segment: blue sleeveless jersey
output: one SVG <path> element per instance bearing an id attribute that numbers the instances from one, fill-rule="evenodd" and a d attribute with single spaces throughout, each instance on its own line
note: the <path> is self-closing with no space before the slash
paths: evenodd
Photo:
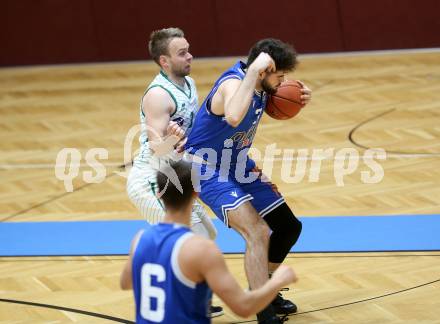
<path id="1" fill-rule="evenodd" d="M 222 83 L 229 79 L 237 79 L 242 80 L 245 76 L 245 63 L 238 61 L 237 63 L 221 75 L 203 103 L 196 116 L 192 130 L 188 138 L 185 148 L 190 154 L 197 155 L 210 163 L 220 167 L 221 163 L 221 159 L 229 159 L 221 150 L 229 150 L 227 154 L 231 153 L 231 159 L 230 163 L 223 163 L 230 165 L 230 172 L 234 170 L 239 163 L 246 163 L 246 170 L 252 169 L 255 165 L 254 161 L 247 157 L 247 153 L 252 144 L 259 122 L 266 106 L 267 96 L 265 92 L 259 93 L 255 90 L 247 113 L 239 125 L 234 128 L 227 123 L 224 116 L 215 115 L 211 110 L 211 102 L 214 95 Z M 216 157 L 205 153 L 214 150 L 216 153 Z"/>
<path id="2" fill-rule="evenodd" d="M 136 323 L 211 323 L 208 314 L 212 292 L 206 283 L 197 284 L 186 278 L 180 270 L 177 259 L 180 248 L 184 241 L 193 235 L 189 228 L 175 224 L 160 223 L 149 228 L 140 236 L 133 258 L 132 275 L 136 309 Z"/>

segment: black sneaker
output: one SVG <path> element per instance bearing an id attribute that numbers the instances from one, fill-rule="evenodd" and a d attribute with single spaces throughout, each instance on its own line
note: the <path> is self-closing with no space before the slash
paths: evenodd
<path id="1" fill-rule="evenodd" d="M 281 293 L 278 293 L 277 297 L 273 300 L 271 304 L 277 314 L 289 314 L 296 313 L 297 311 L 297 306 L 292 302 L 282 297 Z M 290 290 L 288 288 L 283 288 L 282 291 Z"/>
<path id="2" fill-rule="evenodd" d="M 258 324 L 280 324 L 287 320 L 287 316 L 286 315 L 280 318 L 275 313 L 275 311 L 272 305 L 268 305 L 267 307 L 257 314 L 257 316 Z"/>
<path id="3" fill-rule="evenodd" d="M 224 314 L 223 309 L 221 306 L 210 306 L 210 318 L 212 318 L 220 316 Z"/>
<path id="4" fill-rule="evenodd" d="M 274 316 L 270 317 L 263 320 L 259 320 L 258 323 L 259 324 L 281 324 L 288 320 L 288 319 L 286 315 L 282 317 Z"/>

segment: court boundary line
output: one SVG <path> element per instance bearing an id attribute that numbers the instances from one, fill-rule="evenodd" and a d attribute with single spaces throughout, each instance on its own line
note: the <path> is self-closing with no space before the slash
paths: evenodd
<path id="1" fill-rule="evenodd" d="M 0 298 L 0 302 L 3 302 L 30 306 L 46 308 L 82 314 L 83 315 L 101 318 L 111 320 L 116 322 L 125 323 L 134 323 L 133 321 L 98 313 L 71 308 L 61 306 L 39 303 L 23 301 L 22 300 L 6 299 Z M 420 288 L 424 287 L 440 282 L 440 279 L 436 279 L 431 281 L 421 284 L 407 288 L 372 297 L 362 299 L 351 302 L 321 308 L 297 313 L 293 314 L 289 314 L 288 316 L 297 316 L 305 314 L 313 313 L 336 308 L 344 307 L 367 302 L 369 301 L 376 300 L 395 295 L 414 290 Z M 257 322 L 256 318 L 255 320 L 239 321 L 230 323 L 235 324 Z"/>
<path id="2" fill-rule="evenodd" d="M 53 309 L 61 311 L 65 311 L 69 312 L 83 314 L 81 315 L 96 317 L 109 320 L 116 322 L 123 323 L 135 323 L 135 322 L 120 318 L 108 315 L 72 308 L 67 307 L 48 304 L 31 302 L 19 300 L 12 299 L 8 299 L 0 298 L 0 302 L 10 303 L 23 305 Z"/>
<path id="3" fill-rule="evenodd" d="M 0 262 L 44 262 L 42 261 L 51 262 L 91 262 L 89 261 L 97 262 L 101 261 L 105 262 L 110 261 L 126 261 L 129 254 L 119 255 L 115 255 L 86 255 L 64 256 L 0 256 Z M 440 257 L 440 254 L 398 254 L 376 255 L 344 255 L 347 254 L 353 254 L 357 253 L 361 254 L 374 253 L 389 253 L 387 252 L 342 252 L 338 253 L 334 252 L 322 252 L 318 254 L 335 254 L 333 255 L 318 255 L 304 256 L 301 254 L 317 254 L 310 252 L 290 252 L 286 259 L 296 259 L 319 258 L 364 258 L 409 257 Z M 235 260 L 243 258 L 244 253 L 223 253 L 224 258 L 227 260 Z M 440 250 L 432 250 L 428 251 L 416 251 L 413 253 L 426 252 L 440 252 Z M 88 258 L 84 259 L 57 259 L 59 258 Z M 109 259 L 104 257 L 118 257 L 120 258 Z M 17 258 L 14 260 L 6 260 L 9 258 Z M 42 259 L 44 258 L 56 258 L 54 259 Z M 395 253 L 402 253 L 400 252 L 392 251 Z M 94 257 L 103 257 L 101 258 L 92 258 Z M 23 260 L 19 260 L 22 258 L 27 258 Z"/>
<path id="4" fill-rule="evenodd" d="M 353 139 L 355 132 L 363 126 L 371 122 L 397 110 L 396 108 L 392 108 L 384 112 L 380 113 L 361 122 L 351 129 L 348 135 L 347 139 L 355 146 L 365 150 L 370 150 L 374 148 L 361 144 Z M 409 152 L 390 150 L 386 150 L 384 149 L 387 155 L 386 158 L 391 157 L 415 157 L 413 156 L 422 157 L 436 157 L 440 156 L 440 153 L 418 152 Z"/>
<path id="5" fill-rule="evenodd" d="M 440 278 L 435 280 L 424 283 L 419 285 L 388 293 L 377 296 L 372 297 L 359 300 L 347 303 L 326 307 L 321 308 L 287 315 L 287 317 L 292 316 L 296 316 L 318 312 L 326 310 L 332 309 L 349 306 L 383 298 L 413 290 L 440 282 Z M 258 320 L 254 320 L 242 321 L 233 322 L 230 324 L 234 324 L 249 323 L 255 322 Z"/>
<path id="6" fill-rule="evenodd" d="M 134 324 L 135 322 L 128 320 L 103 314 L 72 308 L 54 305 L 17 300 L 0 298 L 0 302 L 4 302 L 29 306 L 47 308 L 62 311 L 77 313 L 87 316 L 96 317 L 111 320 L 115 322 Z M 326 310 L 349 306 L 364 303 L 369 301 L 376 300 L 410 291 L 440 282 L 440 279 L 436 279 L 428 282 L 400 290 L 384 294 L 337 305 L 320 308 L 288 315 L 289 316 L 297 316 L 311 313 L 320 312 Z M 232 322 L 230 324 L 239 324 L 256 322 L 257 320 L 252 320 Z M 388 255 L 386 256 L 367 256 L 370 257 L 395 257 L 400 255 Z M 368 257 L 366 256 L 328 256 L 331 257 Z M 407 256 L 440 256 L 440 255 L 404 255 Z M 89 261 L 91 260 L 69 260 L 71 261 Z M 323 256 L 310 256 L 316 258 L 325 257 Z M 100 259 L 100 261 L 114 261 L 112 260 L 104 260 Z M 25 261 L 36 261 L 34 260 L 22 260 Z M 293 258 L 292 256 L 288 256 L 288 258 Z M 54 260 L 46 260 L 49 261 L 56 261 Z M 122 261 L 124 259 L 117 259 Z M 70 261 L 68 260 L 61 260 L 64 261 Z M 13 263 L 16 260 L 12 260 Z M 3 261 L 1 258 L 0 262 Z"/>

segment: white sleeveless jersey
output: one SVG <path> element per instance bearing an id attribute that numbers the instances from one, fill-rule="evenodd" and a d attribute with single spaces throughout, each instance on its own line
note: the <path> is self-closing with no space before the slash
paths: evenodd
<path id="1" fill-rule="evenodd" d="M 140 111 L 141 133 L 139 138 L 140 146 L 139 153 L 134 161 L 134 165 L 143 168 L 150 169 L 152 177 L 156 175 L 155 174 L 153 166 L 156 165 L 152 159 L 157 159 L 153 155 L 149 146 L 146 122 L 146 117 L 143 112 L 143 98 L 150 89 L 156 87 L 160 87 L 169 93 L 176 107 L 175 112 L 170 116 L 170 120 L 175 121 L 185 132 L 185 136 L 188 136 L 193 124 L 194 119 L 198 109 L 198 97 L 194 80 L 189 77 L 185 77 L 185 87 L 183 88 L 171 81 L 162 70 L 155 78 L 148 87 L 141 99 L 140 106 Z"/>

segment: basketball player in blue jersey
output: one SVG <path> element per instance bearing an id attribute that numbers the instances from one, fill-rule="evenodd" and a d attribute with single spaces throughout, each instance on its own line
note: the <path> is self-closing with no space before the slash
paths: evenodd
<path id="1" fill-rule="evenodd" d="M 157 182 L 159 190 L 164 192 L 162 198 L 166 212 L 162 222 L 152 226 L 148 229 L 137 234 L 133 240 L 130 255 L 121 275 L 121 288 L 134 290 L 136 310 L 136 323 L 211 323 L 208 311 L 212 290 L 239 316 L 247 317 L 262 309 L 274 298 L 281 287 L 297 280 L 295 274 L 289 266 L 280 266 L 270 280 L 254 291 L 243 291 L 228 270 L 222 255 L 213 241 L 192 233 L 189 227 L 192 207 L 196 194 L 193 187 L 191 164 L 182 160 L 161 168 L 157 175 Z M 169 181 L 168 175 L 174 172 L 179 181 L 180 189 L 173 181 Z"/>
<path id="2" fill-rule="evenodd" d="M 267 181 L 252 159 L 248 157 L 247 153 L 252 144 L 259 122 L 265 109 L 268 94 L 273 94 L 284 79 L 286 74 L 294 69 L 297 63 L 295 51 L 292 46 L 275 39 L 265 39 L 256 43 L 251 50 L 246 64 L 240 61 L 220 76 L 199 110 L 192 130 L 185 146 L 187 152 L 195 156 L 193 165 L 200 169 L 201 174 L 210 176 L 202 176 L 200 182 L 200 197 L 224 223 L 239 232 L 246 241 L 245 267 L 248 280 L 252 289 L 260 287 L 268 280 L 268 276 L 281 264 L 299 237 L 303 225 L 294 215 L 274 185 Z M 289 314 L 297 311 L 297 306 L 279 294 L 272 303 L 257 316 L 260 323 L 278 323 L 279 319 L 276 314 Z M 311 90 L 302 84 L 302 103 L 306 105 L 311 98 Z"/>
<path id="3" fill-rule="evenodd" d="M 192 56 L 189 50 L 189 42 L 185 39 L 183 31 L 178 28 L 165 28 L 151 33 L 149 44 L 150 55 L 160 68 L 159 72 L 146 89 L 140 103 L 139 113 L 141 128 L 139 153 L 135 158 L 127 180 L 127 190 L 128 196 L 144 218 L 151 224 L 155 224 L 163 219 L 165 213 L 162 202 L 157 196 L 156 172 L 160 163 L 168 158 L 176 158 L 171 144 L 171 153 L 166 156 L 169 140 L 175 139 L 177 150 L 181 147 L 192 127 L 194 118 L 198 108 L 198 96 L 194 80 L 189 75 L 191 70 Z M 215 240 L 216 230 L 209 216 L 203 207 L 198 201 L 194 201 L 191 219 L 191 229 L 198 234 Z M 212 306 L 211 313 L 213 317 L 223 314 L 222 308 L 218 306 Z"/>

